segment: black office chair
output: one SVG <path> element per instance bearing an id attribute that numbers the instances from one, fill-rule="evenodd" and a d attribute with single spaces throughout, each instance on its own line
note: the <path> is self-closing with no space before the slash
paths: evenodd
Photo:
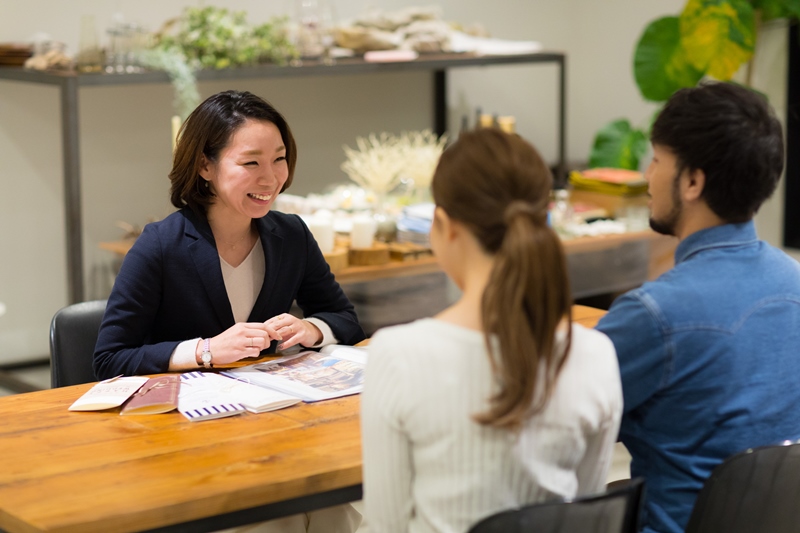
<path id="1" fill-rule="evenodd" d="M 685 531 L 689 533 L 800 533 L 800 441 L 788 442 L 780 444 L 750 449 L 732 456 L 716 467 L 700 491 Z"/>
<path id="2" fill-rule="evenodd" d="M 73 304 L 63 308 L 56 313 L 51 322 L 50 331 L 51 371 L 51 386 L 54 388 L 96 381 L 92 365 L 94 350 L 101 322 L 106 306 L 107 300 L 97 300 Z"/>
<path id="3" fill-rule="evenodd" d="M 634 533 L 638 531 L 639 519 L 644 493 L 644 479 L 635 478 L 625 485 L 602 494 L 578 498 L 573 500 L 549 502 L 534 504 L 518 509 L 504 511 L 486 518 L 475 524 L 467 533 Z"/>

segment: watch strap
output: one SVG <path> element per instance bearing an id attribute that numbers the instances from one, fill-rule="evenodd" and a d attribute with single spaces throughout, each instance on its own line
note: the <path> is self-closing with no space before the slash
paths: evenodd
<path id="1" fill-rule="evenodd" d="M 203 340 L 203 350 L 201 356 L 202 363 L 205 368 L 213 368 L 212 356 L 210 349 L 210 340 L 211 339 L 207 338 Z"/>

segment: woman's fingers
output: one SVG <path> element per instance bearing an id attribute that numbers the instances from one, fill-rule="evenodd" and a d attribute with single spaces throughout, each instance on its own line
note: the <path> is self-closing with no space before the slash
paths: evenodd
<path id="1" fill-rule="evenodd" d="M 267 324 L 269 323 L 264 323 L 263 325 L 266 332 L 270 339 L 283 340 L 283 338 L 278 331 L 278 329 L 273 325 Z"/>

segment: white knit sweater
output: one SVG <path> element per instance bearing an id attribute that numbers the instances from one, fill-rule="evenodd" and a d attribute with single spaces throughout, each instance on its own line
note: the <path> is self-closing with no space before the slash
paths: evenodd
<path id="1" fill-rule="evenodd" d="M 371 341 L 362 402 L 362 432 L 364 456 L 364 503 L 366 527 L 370 532 L 463 532 L 480 519 L 499 511 L 556 497 L 568 497 L 602 491 L 618 431 L 622 408 L 622 394 L 616 354 L 610 340 L 599 332 L 574 325 L 571 351 L 560 375 L 553 396 L 544 411 L 531 418 L 519 433 L 489 428 L 472 420 L 471 415 L 485 411 L 494 386 L 482 333 L 434 319 L 425 319 L 379 331 Z"/>

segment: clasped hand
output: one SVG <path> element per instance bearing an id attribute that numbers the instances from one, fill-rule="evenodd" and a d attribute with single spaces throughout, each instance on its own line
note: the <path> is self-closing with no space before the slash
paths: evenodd
<path id="1" fill-rule="evenodd" d="M 212 353 L 214 363 L 219 364 L 231 363 L 247 357 L 257 357 L 260 352 L 268 347 L 272 340 L 280 340 L 279 349 L 285 349 L 300 344 L 304 346 L 315 346 L 322 338 L 322 333 L 315 325 L 307 321 L 299 319 L 288 313 L 284 313 L 271 318 L 263 323 L 238 323 L 220 334 L 210 339 L 210 349 Z"/>

